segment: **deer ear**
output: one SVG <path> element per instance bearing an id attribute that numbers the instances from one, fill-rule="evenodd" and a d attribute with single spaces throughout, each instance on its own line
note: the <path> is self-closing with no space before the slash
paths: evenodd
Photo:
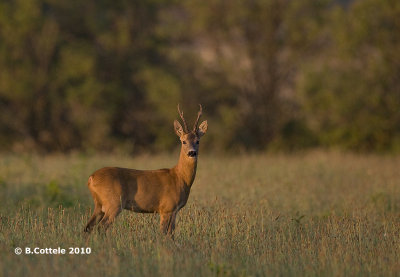
<path id="1" fill-rule="evenodd" d="M 207 132 L 208 126 L 207 120 L 206 120 L 202 122 L 198 128 L 198 129 L 197 133 L 199 137 L 201 137 Z"/>
<path id="2" fill-rule="evenodd" d="M 180 123 L 176 120 L 174 122 L 174 128 L 175 132 L 179 138 L 180 137 L 183 135 L 183 129 Z"/>

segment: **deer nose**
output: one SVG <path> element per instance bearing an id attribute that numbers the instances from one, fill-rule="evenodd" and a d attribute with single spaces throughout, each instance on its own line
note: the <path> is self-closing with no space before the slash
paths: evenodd
<path id="1" fill-rule="evenodd" d="M 191 157 L 195 157 L 197 155 L 196 151 L 192 150 L 188 152 L 188 156 Z"/>

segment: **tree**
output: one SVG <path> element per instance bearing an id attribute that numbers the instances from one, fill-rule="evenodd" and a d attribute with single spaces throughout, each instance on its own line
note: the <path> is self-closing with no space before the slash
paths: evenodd
<path id="1" fill-rule="evenodd" d="M 317 63 L 304 74 L 304 80 L 301 86 L 304 96 L 305 110 L 309 123 L 324 145 L 341 145 L 348 149 L 368 151 L 373 150 L 381 151 L 399 148 L 400 114 L 398 107 L 400 103 L 400 89 L 399 85 L 400 59 L 399 51 L 400 41 L 397 35 L 400 31 L 400 6 L 398 1 L 388 0 L 382 1 L 369 0 L 355 2 L 346 10 L 337 10 L 333 13 L 332 22 L 332 43 L 329 56 L 325 54 L 326 60 L 322 63 Z"/>

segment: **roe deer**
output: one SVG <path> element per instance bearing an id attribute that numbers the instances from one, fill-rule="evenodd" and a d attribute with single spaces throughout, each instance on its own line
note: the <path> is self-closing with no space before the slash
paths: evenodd
<path id="1" fill-rule="evenodd" d="M 181 142 L 181 149 L 179 159 L 177 165 L 170 169 L 148 170 L 141 170 L 113 167 L 106 167 L 98 170 L 89 177 L 88 186 L 93 198 L 95 206 L 93 215 L 88 222 L 85 228 L 85 232 L 90 232 L 93 228 L 98 223 L 106 229 L 113 222 L 120 212 L 124 209 L 130 210 L 138 213 L 160 213 L 160 229 L 165 234 L 173 234 L 176 216 L 179 210 L 184 207 L 188 199 L 191 187 L 195 179 L 199 147 L 199 139 L 206 133 L 208 126 L 207 121 L 203 121 L 198 127 L 199 120 L 202 114 L 202 109 L 201 105 L 194 125 L 192 131 L 188 130 L 186 122 L 178 104 L 178 111 L 183 123 L 184 129 L 176 119 L 174 122 L 175 131 Z"/>

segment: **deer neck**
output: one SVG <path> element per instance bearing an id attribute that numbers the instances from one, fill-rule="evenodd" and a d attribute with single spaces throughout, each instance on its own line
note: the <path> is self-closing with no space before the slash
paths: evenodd
<path id="1" fill-rule="evenodd" d="M 193 183 L 195 178 L 197 166 L 197 158 L 193 158 L 189 157 L 181 150 L 179 160 L 175 168 L 176 173 L 179 179 L 183 180 L 183 181 L 185 185 L 190 187 Z"/>

